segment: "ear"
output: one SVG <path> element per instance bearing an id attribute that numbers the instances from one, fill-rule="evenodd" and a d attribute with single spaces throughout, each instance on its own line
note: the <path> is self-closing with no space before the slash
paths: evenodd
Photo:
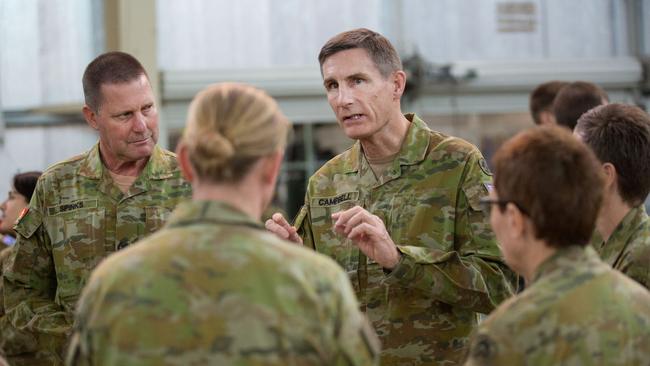
<path id="1" fill-rule="evenodd" d="M 524 237 L 527 232 L 526 228 L 527 224 L 527 220 L 524 214 L 520 211 L 518 207 L 512 203 L 508 203 L 506 207 L 505 214 L 507 224 L 510 229 L 509 232 L 512 238 L 516 239 L 520 239 Z"/>
<path id="2" fill-rule="evenodd" d="M 406 75 L 404 71 L 400 70 L 392 73 L 393 91 L 393 100 L 399 100 L 403 94 L 405 89 L 406 81 Z"/>
<path id="3" fill-rule="evenodd" d="M 614 165 L 608 162 L 609 163 L 603 163 L 602 166 L 603 171 L 605 178 L 605 188 L 606 190 L 610 190 L 612 188 L 617 189 L 617 173 L 616 169 Z"/>
<path id="4" fill-rule="evenodd" d="M 178 160 L 180 169 L 183 176 L 189 183 L 193 183 L 195 176 L 195 172 L 190 162 L 188 150 L 186 145 L 181 142 L 180 141 L 176 149 L 177 158 Z"/>
<path id="5" fill-rule="evenodd" d="M 268 184 L 274 187 L 279 173 L 283 158 L 284 154 L 284 150 L 278 150 L 278 151 L 264 158 L 263 166 L 262 179 L 265 184 Z"/>
<path id="6" fill-rule="evenodd" d="M 88 125 L 92 128 L 96 130 L 98 130 L 98 123 L 96 117 L 97 117 L 95 112 L 88 105 L 84 105 L 82 111 L 86 121 Z"/>

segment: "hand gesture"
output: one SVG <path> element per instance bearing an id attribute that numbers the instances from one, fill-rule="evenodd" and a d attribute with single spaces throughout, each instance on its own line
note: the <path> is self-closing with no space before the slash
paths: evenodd
<path id="1" fill-rule="evenodd" d="M 360 206 L 355 206 L 351 208 L 331 215 L 334 222 L 334 231 L 345 236 L 356 244 L 364 254 L 378 263 L 383 267 L 387 269 L 393 269 L 398 263 L 401 256 L 397 248 L 392 239 L 389 235 L 383 222 L 380 218 L 372 214 Z"/>
<path id="2" fill-rule="evenodd" d="M 271 219 L 269 219 L 265 222 L 265 226 L 267 230 L 273 233 L 282 239 L 286 240 L 302 245 L 303 243 L 302 239 L 297 233 L 297 229 L 290 225 L 280 212 L 273 214 Z"/>

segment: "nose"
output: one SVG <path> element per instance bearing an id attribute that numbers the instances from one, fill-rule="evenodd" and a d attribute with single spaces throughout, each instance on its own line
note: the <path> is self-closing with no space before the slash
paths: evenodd
<path id="1" fill-rule="evenodd" d="M 147 129 L 146 117 L 141 113 L 136 113 L 133 121 L 132 130 L 135 132 L 141 133 L 146 131 Z"/>
<path id="2" fill-rule="evenodd" d="M 352 91 L 351 89 L 345 86 L 339 86 L 337 95 L 336 100 L 337 106 L 342 107 L 348 106 L 348 105 L 352 104 L 353 100 L 353 96 Z"/>

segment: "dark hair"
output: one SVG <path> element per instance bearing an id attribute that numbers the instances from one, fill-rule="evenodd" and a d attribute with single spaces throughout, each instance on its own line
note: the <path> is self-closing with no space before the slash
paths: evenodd
<path id="1" fill-rule="evenodd" d="M 541 126 L 520 133 L 505 143 L 496 153 L 493 159 L 495 189 L 500 201 L 513 202 L 521 208 L 533 223 L 535 237 L 554 247 L 562 247 L 572 245 L 586 245 L 591 237 L 602 200 L 604 183 L 599 162 L 593 152 L 570 133 L 566 128 L 555 126 Z"/>
<path id="2" fill-rule="evenodd" d="M 618 193 L 625 202 L 633 206 L 638 205 L 645 200 L 650 190 L 650 118 L 647 113 L 635 106 L 622 104 L 609 104 L 592 109 L 580 118 L 576 127 L 576 131 L 583 141 L 591 148 L 602 163 L 611 163 L 615 167 L 617 174 Z"/>
<path id="3" fill-rule="evenodd" d="M 540 118 L 540 113 L 543 111 L 552 112 L 553 103 L 557 94 L 561 88 L 569 84 L 569 82 L 553 80 L 541 84 L 536 87 L 530 95 L 529 100 L 529 108 L 534 122 L 539 125 L 541 123 Z"/>
<path id="4" fill-rule="evenodd" d="M 143 75 L 148 77 L 146 71 L 137 59 L 129 54 L 122 52 L 107 52 L 97 57 L 87 66 L 82 79 L 83 88 L 86 105 L 97 113 L 102 101 L 101 86 L 105 84 L 126 83 L 137 79 Z"/>
<path id="5" fill-rule="evenodd" d="M 339 52 L 346 50 L 359 48 L 365 50 L 371 58 L 382 76 L 386 78 L 394 71 L 402 70 L 402 64 L 399 56 L 393 46 L 385 37 L 378 33 L 365 28 L 360 28 L 341 33 L 328 40 L 325 45 L 321 48 L 318 58 L 322 72 L 322 67 L 327 58 Z"/>
<path id="6" fill-rule="evenodd" d="M 42 173 L 39 171 L 32 171 L 23 173 L 16 174 L 13 178 L 13 187 L 17 192 L 25 197 L 28 203 L 31 199 L 37 182 Z"/>
<path id="7" fill-rule="evenodd" d="M 579 118 L 586 112 L 595 107 L 603 104 L 608 101 L 608 95 L 602 88 L 592 83 L 581 81 L 577 81 L 563 87 L 556 95 L 553 105 L 553 109 L 556 120 L 558 124 L 573 130 Z"/>

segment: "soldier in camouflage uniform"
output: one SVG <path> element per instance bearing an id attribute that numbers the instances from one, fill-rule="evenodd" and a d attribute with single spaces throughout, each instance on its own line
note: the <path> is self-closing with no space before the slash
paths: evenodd
<path id="1" fill-rule="evenodd" d="M 473 337 L 466 365 L 647 365 L 650 358 L 650 294 L 646 289 L 600 260 L 592 247 L 588 245 L 603 195 L 603 178 L 599 164 L 593 153 L 561 126 L 538 128 L 521 133 L 504 144 L 494 156 L 495 189 L 484 203 L 491 205 L 491 223 L 509 266 L 527 279 L 528 289 L 501 305 L 481 325 Z"/>
<path id="2" fill-rule="evenodd" d="M 579 120 L 574 134 L 589 146 L 596 154 L 602 164 L 603 173 L 607 176 L 603 204 L 596 225 L 596 232 L 591 243 L 605 262 L 650 289 L 650 221 L 644 207 L 644 201 L 650 191 L 650 118 L 647 113 L 634 105 L 610 104 L 605 106 L 598 107 L 583 115 Z"/>
<path id="3" fill-rule="evenodd" d="M 16 233 L 13 229 L 13 225 L 20 215 L 23 210 L 26 210 L 35 188 L 37 181 L 41 174 L 40 170 L 15 174 L 12 180 L 12 188 L 8 195 L 6 200 L 0 204 L 0 209 L 2 212 L 3 221 L 0 222 L 0 234 L 6 234 L 5 238 L 12 238 L 8 242 L 13 243 L 9 246 L 5 247 L 0 246 L 0 275 L 0 319 L 4 316 L 5 312 L 4 308 L 3 295 L 4 291 L 1 277 L 4 265 L 11 253 L 15 239 Z"/>
<path id="4" fill-rule="evenodd" d="M 99 131 L 99 143 L 85 153 L 54 165 L 45 171 L 38 183 L 28 212 L 20 218 L 15 228 L 18 238 L 13 255 L 9 257 L 4 276 L 4 302 L 7 313 L 2 324 L 4 350 L 13 365 L 61 364 L 72 323 L 74 307 L 92 269 L 104 258 L 160 228 L 176 205 L 191 194 L 190 186 L 182 177 L 174 154 L 157 147 L 158 120 L 153 94 L 145 71 L 136 59 L 124 53 L 115 52 L 98 56 L 86 69 L 83 80 L 86 102 L 83 111 L 89 125 Z"/>
<path id="5" fill-rule="evenodd" d="M 93 274 L 79 302 L 76 329 L 69 355 L 69 365 L 369 365 L 377 363 L 379 354 L 376 336 L 360 311 L 346 275 L 332 260 L 279 239 L 265 230 L 259 218 L 272 198 L 289 127 L 289 123 L 271 98 L 260 90 L 241 84 L 216 84 L 199 93 L 191 105 L 184 137 L 178 149 L 180 165 L 193 187 L 193 201 L 179 206 L 163 230 L 102 263 Z"/>
<path id="6" fill-rule="evenodd" d="M 357 140 L 351 148 L 328 162 L 310 178 L 304 203 L 292 227 L 278 214 L 267 222 L 267 228 L 279 235 L 310 247 L 335 259 L 348 273 L 362 306 L 382 341 L 382 365 L 450 365 L 460 362 L 466 350 L 469 335 L 477 323 L 478 313 L 487 314 L 512 293 L 510 272 L 501 261 L 500 253 L 479 202 L 487 193 L 492 178 L 479 149 L 462 140 L 431 131 L 421 119 L 414 115 L 402 115 L 400 107 L 400 98 L 404 90 L 405 76 L 398 56 L 391 44 L 382 36 L 364 28 L 336 35 L 322 48 L 319 58 L 328 100 L 347 136 Z"/>

